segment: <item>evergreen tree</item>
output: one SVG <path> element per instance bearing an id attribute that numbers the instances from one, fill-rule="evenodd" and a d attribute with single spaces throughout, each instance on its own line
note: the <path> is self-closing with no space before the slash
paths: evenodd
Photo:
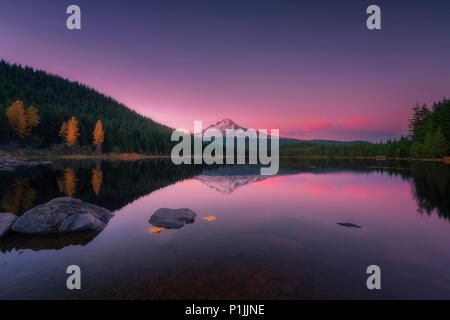
<path id="1" fill-rule="evenodd" d="M 437 157 L 443 157 L 447 155 L 448 147 L 448 142 L 445 137 L 440 127 L 436 130 L 436 131 L 434 135 L 434 147 L 435 145 L 434 155 Z"/>

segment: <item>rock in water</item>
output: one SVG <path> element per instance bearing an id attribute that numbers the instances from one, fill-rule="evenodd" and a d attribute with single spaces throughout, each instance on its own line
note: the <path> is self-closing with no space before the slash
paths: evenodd
<path id="1" fill-rule="evenodd" d="M 0 238 L 1 238 L 5 237 L 8 233 L 11 227 L 16 220 L 17 218 L 17 216 L 11 213 L 0 213 Z"/>
<path id="2" fill-rule="evenodd" d="M 188 208 L 176 209 L 160 208 L 152 215 L 149 221 L 151 224 L 157 227 L 161 227 L 169 229 L 177 229 L 182 227 L 186 224 L 192 223 L 195 221 L 196 213 L 189 209 Z"/>
<path id="3" fill-rule="evenodd" d="M 337 224 L 345 227 L 354 228 L 362 228 L 361 226 L 351 223 L 337 223 Z"/>
<path id="4" fill-rule="evenodd" d="M 68 197 L 60 197 L 52 200 L 44 204 L 35 207 L 29 210 L 19 217 L 13 225 L 11 229 L 15 232 L 29 234 L 44 234 L 63 233 L 87 231 L 101 231 L 107 224 L 109 220 L 113 215 L 109 210 L 98 206 L 81 201 L 81 200 Z"/>

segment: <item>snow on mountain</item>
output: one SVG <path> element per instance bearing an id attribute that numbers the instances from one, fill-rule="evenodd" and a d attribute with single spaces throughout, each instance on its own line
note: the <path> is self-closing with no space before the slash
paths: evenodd
<path id="1" fill-rule="evenodd" d="M 204 132 L 209 129 L 216 129 L 220 131 L 225 137 L 226 133 L 226 129 L 231 129 L 238 130 L 236 129 L 248 130 L 245 128 L 240 126 L 230 119 L 223 119 L 223 120 L 216 122 L 216 123 L 209 126 L 205 129 L 202 131 Z"/>

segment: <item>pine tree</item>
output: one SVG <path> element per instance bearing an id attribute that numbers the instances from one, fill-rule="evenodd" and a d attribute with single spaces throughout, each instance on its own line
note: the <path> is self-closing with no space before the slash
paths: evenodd
<path id="1" fill-rule="evenodd" d="M 436 130 L 436 131 L 434 135 L 435 157 L 443 157 L 447 155 L 448 147 L 448 143 L 440 127 Z"/>

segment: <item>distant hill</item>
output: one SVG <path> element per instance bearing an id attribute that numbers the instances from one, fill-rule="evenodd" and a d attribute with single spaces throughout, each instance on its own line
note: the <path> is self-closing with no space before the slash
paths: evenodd
<path id="1" fill-rule="evenodd" d="M 61 77 L 31 68 L 18 65 L 12 65 L 2 60 L 0 64 L 0 142 L 4 144 L 13 139 L 13 133 L 9 127 L 5 112 L 7 107 L 17 100 L 23 101 L 26 107 L 32 105 L 39 110 L 40 122 L 39 126 L 33 129 L 33 136 L 29 140 L 33 147 L 44 148 L 61 142 L 58 132 L 63 122 L 73 115 L 78 118 L 80 130 L 79 146 L 92 146 L 92 134 L 96 121 L 100 119 L 103 123 L 105 135 L 104 152 L 136 152 L 157 154 L 170 153 L 171 147 L 170 136 L 173 129 L 169 128 L 141 115 L 115 100 L 77 82 L 70 81 Z"/>
<path id="2" fill-rule="evenodd" d="M 352 145 L 356 144 L 367 143 L 367 141 L 360 140 L 348 141 L 327 140 L 326 140 L 315 139 L 311 140 L 301 140 L 299 141 L 306 142 L 310 142 L 314 144 L 325 145 Z"/>

